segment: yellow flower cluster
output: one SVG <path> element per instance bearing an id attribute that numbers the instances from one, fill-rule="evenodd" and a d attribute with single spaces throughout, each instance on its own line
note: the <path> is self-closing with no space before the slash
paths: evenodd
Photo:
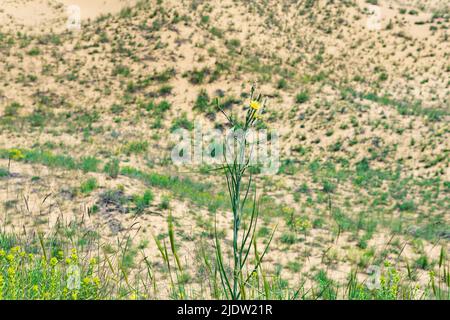
<path id="1" fill-rule="evenodd" d="M 304 218 L 299 218 L 295 220 L 295 225 L 299 230 L 304 231 L 305 231 L 311 228 L 311 223 L 308 219 Z"/>
<path id="2" fill-rule="evenodd" d="M 5 299 L 16 299 L 21 298 L 22 293 L 19 289 L 25 286 L 29 288 L 26 295 L 28 298 L 37 299 L 54 299 L 58 297 L 76 299 L 83 299 L 87 297 L 97 297 L 102 284 L 100 277 L 94 272 L 96 265 L 98 265 L 98 258 L 93 257 L 88 260 L 89 264 L 89 268 L 81 279 L 82 289 L 69 286 L 71 279 L 67 268 L 63 266 L 64 262 L 69 263 L 69 267 L 76 266 L 81 262 L 76 249 L 71 249 L 67 255 L 64 251 L 59 251 L 48 259 L 40 255 L 37 261 L 33 254 L 25 252 L 21 247 L 17 246 L 10 249 L 0 249 L 0 300 Z M 35 268 L 39 268 L 42 272 L 42 279 L 36 281 L 27 277 L 27 272 Z M 81 276 L 82 269 L 78 268 L 76 276 Z"/>
<path id="3" fill-rule="evenodd" d="M 10 278 L 13 278 L 15 276 L 16 272 L 15 268 L 11 266 L 9 268 L 8 266 L 7 273 Z"/>
<path id="4" fill-rule="evenodd" d="M 7 260 L 7 262 L 11 264 L 15 262 L 16 261 L 16 257 L 25 257 L 26 253 L 18 246 L 15 246 L 9 250 L 9 252 L 4 251 L 6 250 L 1 249 L 0 252 L 0 258 L 4 258 L 3 257 Z"/>
<path id="5" fill-rule="evenodd" d="M 57 265 L 58 262 L 58 259 L 56 257 L 52 257 L 50 260 L 50 264 L 53 268 L 54 267 Z"/>
<path id="6" fill-rule="evenodd" d="M 21 250 L 20 246 L 16 246 L 12 248 L 11 248 L 10 252 L 14 254 L 15 254 L 21 251 Z"/>
<path id="7" fill-rule="evenodd" d="M 20 160 L 24 158 L 25 157 L 22 152 L 21 150 L 17 149 L 10 149 L 9 152 L 9 158 L 12 160 Z"/>
<path id="8" fill-rule="evenodd" d="M 78 256 L 77 251 L 74 247 L 71 251 L 71 255 L 65 259 L 66 264 L 76 264 L 78 261 Z"/>
<path id="9" fill-rule="evenodd" d="M 135 293 L 137 292 L 134 292 L 130 294 L 129 297 L 130 300 L 137 300 L 138 298 L 137 294 Z"/>
<path id="10" fill-rule="evenodd" d="M 83 278 L 83 284 L 88 285 L 92 284 L 97 286 L 98 287 L 99 287 L 101 282 L 99 277 L 88 277 L 90 276 Z"/>

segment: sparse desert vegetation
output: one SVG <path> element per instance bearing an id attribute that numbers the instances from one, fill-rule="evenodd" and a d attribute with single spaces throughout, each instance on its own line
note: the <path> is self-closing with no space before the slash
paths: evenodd
<path id="1" fill-rule="evenodd" d="M 450 9 L 448 1 L 284 0 L 148 0 L 81 3 L 81 29 L 67 30 L 67 4 L 77 4 L 77 0 L 3 0 L 0 10 L 0 299 L 450 299 L 450 39 Z M 176 144 L 174 133 L 181 131 L 194 138 L 199 122 L 205 130 L 254 129 L 278 133 L 280 150 L 277 174 L 265 174 L 260 164 L 196 163 L 179 167 L 170 158 Z M 380 29 L 373 30 L 367 27 L 373 5 L 381 8 Z"/>

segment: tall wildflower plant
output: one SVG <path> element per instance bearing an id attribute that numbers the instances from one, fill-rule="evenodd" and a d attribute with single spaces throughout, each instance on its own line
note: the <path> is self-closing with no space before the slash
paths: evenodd
<path id="1" fill-rule="evenodd" d="M 255 143 L 252 135 L 252 131 L 261 119 L 261 114 L 267 101 L 261 94 L 255 95 L 255 85 L 251 88 L 250 101 L 246 108 L 246 114 L 243 122 L 230 116 L 221 108 L 218 100 L 216 100 L 217 107 L 225 116 L 231 127 L 230 134 L 224 146 L 223 172 L 226 179 L 233 218 L 233 232 L 232 263 L 231 272 L 226 264 L 222 250 L 217 230 L 217 219 L 215 225 L 216 257 L 223 291 L 227 299 L 248 299 L 246 292 L 253 282 L 254 278 L 258 276 L 258 271 L 262 272 L 261 263 L 268 250 L 271 241 L 273 237 L 273 231 L 265 248 L 261 254 L 258 253 L 256 243 L 256 228 L 259 214 L 258 207 L 256 189 L 253 182 L 250 168 L 253 164 L 253 155 L 255 151 Z M 252 247 L 254 251 L 254 258 L 250 259 Z M 249 260 L 255 261 L 250 265 Z M 264 274 L 262 274 L 263 281 L 265 282 Z M 269 284 L 264 283 L 264 288 Z"/>
<path id="2" fill-rule="evenodd" d="M 11 160 L 13 160 L 18 161 L 23 159 L 24 157 L 24 156 L 21 150 L 15 149 L 10 149 L 8 152 L 8 174 L 10 174 L 11 164 Z"/>

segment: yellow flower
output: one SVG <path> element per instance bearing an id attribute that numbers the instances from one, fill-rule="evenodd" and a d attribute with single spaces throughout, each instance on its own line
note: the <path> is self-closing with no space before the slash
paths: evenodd
<path id="1" fill-rule="evenodd" d="M 9 267 L 7 270 L 8 276 L 10 277 L 14 277 L 16 273 L 15 269 L 13 267 Z"/>
<path id="2" fill-rule="evenodd" d="M 86 285 L 89 285 L 91 283 L 92 279 L 90 277 L 86 277 L 83 279 L 83 283 Z"/>
<path id="3" fill-rule="evenodd" d="M 100 286 L 100 279 L 98 277 L 94 277 L 93 280 L 94 284 L 98 287 Z"/>
<path id="4" fill-rule="evenodd" d="M 50 265 L 52 266 L 56 266 L 57 262 L 58 264 L 58 259 L 56 257 L 52 257 L 50 261 Z"/>
<path id="5" fill-rule="evenodd" d="M 2 248 L 0 251 L 0 257 L 2 257 L 6 255 L 6 253 Z"/>
<path id="6" fill-rule="evenodd" d="M 77 250 L 74 248 L 70 251 L 72 252 L 71 257 L 71 259 L 75 262 L 79 261 L 78 260 Z"/>
<path id="7" fill-rule="evenodd" d="M 295 223 L 296 227 L 303 231 L 305 231 L 311 227 L 311 224 L 309 220 L 308 219 L 304 219 L 300 218 L 295 221 Z"/>
<path id="8" fill-rule="evenodd" d="M 16 246 L 12 248 L 11 249 L 11 253 L 15 253 L 19 252 L 21 248 L 19 247 L 21 246 Z"/>
<path id="9" fill-rule="evenodd" d="M 12 160 L 20 160 L 24 158 L 25 157 L 21 151 L 17 149 L 10 149 L 9 152 L 9 158 Z"/>
<path id="10" fill-rule="evenodd" d="M 261 105 L 258 101 L 254 100 L 250 102 L 250 107 L 255 110 L 259 110 L 261 106 Z"/>
<path id="11" fill-rule="evenodd" d="M 10 262 L 14 261 L 14 255 L 12 254 L 8 254 L 6 257 L 6 259 Z"/>
<path id="12" fill-rule="evenodd" d="M 135 293 L 131 293 L 133 294 L 130 294 L 129 298 L 131 299 L 129 300 L 137 300 L 137 294 Z"/>

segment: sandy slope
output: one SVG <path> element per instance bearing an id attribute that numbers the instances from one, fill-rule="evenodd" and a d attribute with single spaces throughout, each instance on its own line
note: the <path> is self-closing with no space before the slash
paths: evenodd
<path id="1" fill-rule="evenodd" d="M 71 12 L 67 9 L 71 6 L 79 7 L 81 20 L 95 19 L 102 15 L 113 14 L 117 13 L 125 7 L 134 5 L 137 1 L 135 0 L 2 0 L 0 11 L 0 24 L 8 30 L 26 30 L 27 32 L 34 33 L 48 32 L 49 30 L 58 31 L 63 31 L 66 27 L 67 20 Z"/>

